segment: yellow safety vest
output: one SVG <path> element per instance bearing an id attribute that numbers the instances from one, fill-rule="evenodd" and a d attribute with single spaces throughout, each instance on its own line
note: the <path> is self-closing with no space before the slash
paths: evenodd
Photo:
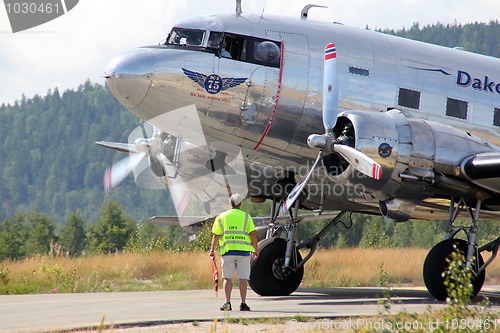
<path id="1" fill-rule="evenodd" d="M 223 255 L 231 250 L 250 252 L 255 251 L 250 238 L 249 234 L 256 230 L 251 216 L 249 214 L 238 209 L 232 209 L 219 215 L 215 220 L 212 229 L 213 234 L 220 236 L 219 242 L 220 254 Z"/>

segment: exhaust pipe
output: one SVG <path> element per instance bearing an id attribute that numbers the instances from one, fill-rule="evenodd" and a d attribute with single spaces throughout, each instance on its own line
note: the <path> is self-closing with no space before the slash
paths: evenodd
<path id="1" fill-rule="evenodd" d="M 381 214 L 385 217 L 390 218 L 397 222 L 404 222 L 408 221 L 411 217 L 415 208 L 415 204 L 408 202 L 398 200 L 394 199 L 390 199 L 385 201 L 379 201 L 379 207 Z"/>

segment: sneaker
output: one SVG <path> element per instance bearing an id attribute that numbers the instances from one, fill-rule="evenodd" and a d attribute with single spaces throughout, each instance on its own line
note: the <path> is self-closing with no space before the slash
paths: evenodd
<path id="1" fill-rule="evenodd" d="M 245 303 L 241 303 L 240 306 L 240 311 L 250 311 L 250 307 Z"/>
<path id="2" fill-rule="evenodd" d="M 222 311 L 230 311 L 232 310 L 231 305 L 231 303 L 229 302 L 225 302 L 227 303 L 224 303 L 222 307 L 219 309 Z"/>

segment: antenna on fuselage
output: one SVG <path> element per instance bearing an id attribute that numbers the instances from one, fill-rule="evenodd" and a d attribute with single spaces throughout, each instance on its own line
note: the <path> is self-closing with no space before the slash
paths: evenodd
<path id="1" fill-rule="evenodd" d="M 309 9 L 314 7 L 317 8 L 329 8 L 326 6 L 317 5 L 311 4 L 307 4 L 302 10 L 301 14 L 301 18 L 302 20 L 306 20 L 308 16 L 308 13 Z"/>
<path id="2" fill-rule="evenodd" d="M 242 12 L 241 0 L 236 0 L 236 16 L 241 16 Z"/>

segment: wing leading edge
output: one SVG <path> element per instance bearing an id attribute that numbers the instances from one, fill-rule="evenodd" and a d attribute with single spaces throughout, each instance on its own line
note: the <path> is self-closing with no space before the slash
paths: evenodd
<path id="1" fill-rule="evenodd" d="M 479 186 L 497 193 L 500 193 L 500 153 L 493 152 L 495 153 L 483 153 L 477 154 L 466 159 L 461 163 L 460 168 L 462 175 L 471 182 Z"/>

